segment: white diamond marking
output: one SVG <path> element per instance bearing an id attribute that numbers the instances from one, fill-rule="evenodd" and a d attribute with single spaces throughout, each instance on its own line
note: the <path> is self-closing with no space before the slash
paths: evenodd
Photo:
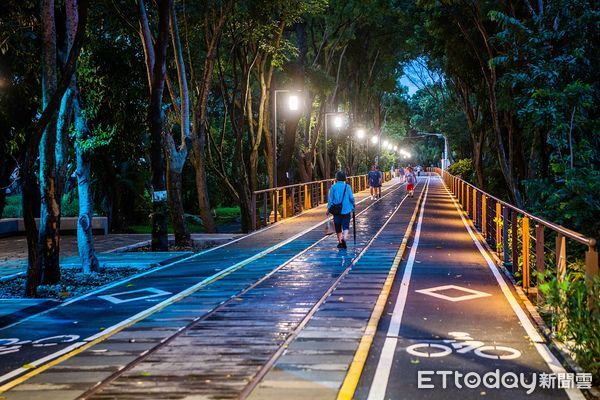
<path id="1" fill-rule="evenodd" d="M 421 293 L 427 295 L 449 301 L 454 302 L 462 301 L 491 296 L 491 294 L 467 288 L 455 285 L 446 285 L 425 289 L 415 290 L 415 292 Z M 443 291 L 451 289 L 462 291 L 468 293 L 462 296 L 448 296 L 437 292 Z"/>

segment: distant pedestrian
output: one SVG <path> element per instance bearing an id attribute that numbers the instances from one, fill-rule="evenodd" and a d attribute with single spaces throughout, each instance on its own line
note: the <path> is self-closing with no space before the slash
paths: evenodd
<path id="1" fill-rule="evenodd" d="M 337 235 L 338 243 L 337 247 L 343 249 L 347 248 L 346 239 L 347 241 L 350 222 L 351 214 L 355 207 L 355 200 L 351 188 L 346 182 L 346 174 L 340 170 L 336 174 L 336 183 L 332 185 L 329 192 L 327 210 L 326 215 L 333 214 L 335 229 Z"/>
<path id="2" fill-rule="evenodd" d="M 405 175 L 405 171 L 403 167 L 401 166 L 399 169 L 399 173 L 400 183 L 404 183 Z"/>
<path id="3" fill-rule="evenodd" d="M 368 174 L 368 182 L 370 189 L 371 200 L 373 200 L 380 197 L 381 193 L 382 175 L 381 170 L 380 172 L 379 167 L 373 164 L 371 170 Z"/>
<path id="4" fill-rule="evenodd" d="M 406 181 L 407 185 L 406 190 L 409 194 L 411 198 L 412 197 L 414 196 L 415 183 L 416 185 L 417 178 L 414 173 L 413 169 L 409 166 L 407 174 L 406 172 Z"/>

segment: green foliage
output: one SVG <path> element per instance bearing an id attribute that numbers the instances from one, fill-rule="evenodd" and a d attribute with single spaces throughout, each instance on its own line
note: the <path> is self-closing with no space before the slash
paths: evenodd
<path id="1" fill-rule="evenodd" d="M 454 163 L 448 167 L 448 173 L 452 174 L 465 180 L 468 182 L 473 183 L 474 181 L 474 176 L 473 163 L 471 159 L 461 159 Z"/>
<path id="2" fill-rule="evenodd" d="M 536 214 L 556 223 L 581 232 L 591 237 L 600 238 L 600 172 L 591 168 L 580 168 L 582 169 L 565 171 L 565 179 L 536 179 L 525 182 L 528 189 L 528 209 L 535 210 Z"/>
<path id="3" fill-rule="evenodd" d="M 594 277 L 590 290 L 582 272 L 578 271 L 569 271 L 563 280 L 558 280 L 554 274 L 550 272 L 543 276 L 544 283 L 539 287 L 544 296 L 546 304 L 552 309 L 551 324 L 558 338 L 567 344 L 571 351 L 575 354 L 577 363 L 587 372 L 592 373 L 596 384 L 600 383 L 600 276 Z M 591 309 L 587 306 L 591 304 Z"/>

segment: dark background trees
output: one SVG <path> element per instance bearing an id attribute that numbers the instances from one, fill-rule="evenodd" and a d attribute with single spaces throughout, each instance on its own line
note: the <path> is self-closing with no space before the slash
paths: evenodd
<path id="1" fill-rule="evenodd" d="M 25 150 L 45 105 L 41 65 L 44 26 L 55 25 L 56 79 L 63 77 L 69 46 L 69 5 L 80 9 L 82 1 L 43 2 L 54 16 L 42 13 L 41 2 L 8 0 L 0 4 L 0 186 L 16 196 L 26 187 L 14 170 L 19 166 L 32 191 L 26 204 L 32 217 L 41 214 L 53 239 L 46 255 L 57 254 L 59 239 L 52 224 L 68 211 L 63 205 L 80 197 L 70 177 L 87 162 L 92 203 L 79 200 L 81 218 L 86 203 L 96 215 L 107 215 L 112 232 L 150 232 L 150 216 L 160 217 L 155 227 L 156 248 L 165 248 L 165 230 L 175 232 L 179 244 L 189 243 L 189 232 L 250 229 L 251 191 L 271 186 L 276 173 L 280 184 L 322 179 L 340 166 L 352 174 L 365 172 L 380 147 L 354 137 L 357 127 L 392 141 L 412 154 L 411 160 L 383 150 L 378 161 L 385 170 L 395 163 L 435 165 L 440 161 L 443 142 L 437 137 L 417 138 L 419 132 L 442 132 L 448 136 L 452 160 L 469 159 L 472 171 L 464 175 L 486 190 L 576 230 L 598 237 L 600 197 L 598 114 L 598 4 L 590 1 L 445 1 L 372 0 L 366 1 L 316 0 L 242 2 L 231 0 L 152 2 L 99 0 L 90 5 L 83 47 L 63 103 L 53 112 L 50 127 L 57 132 L 27 160 Z M 273 165 L 273 91 L 277 89 L 302 90 L 305 108 L 296 115 L 281 113 L 277 129 L 278 165 Z M 343 128 L 329 130 L 328 144 L 324 144 L 325 113 L 340 111 L 349 116 Z M 38 184 L 47 189 L 48 178 L 56 181 L 56 194 L 41 197 Z M 167 190 L 167 202 L 153 205 L 153 193 Z M 57 259 L 43 256 L 42 266 L 58 265 Z M 164 89 L 160 91 L 161 64 L 164 53 Z M 6 191 L 0 191 L 0 213 L 4 209 Z"/>

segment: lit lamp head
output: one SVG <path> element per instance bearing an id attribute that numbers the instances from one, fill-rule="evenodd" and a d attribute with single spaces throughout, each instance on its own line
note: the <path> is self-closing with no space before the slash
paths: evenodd
<path id="1" fill-rule="evenodd" d="M 366 134 L 364 130 L 365 129 L 358 129 L 356 132 L 356 136 L 358 139 L 362 139 L 364 138 Z"/>
<path id="2" fill-rule="evenodd" d="M 390 143 L 386 140 L 384 140 L 383 143 L 382 142 L 384 148 L 387 148 L 389 144 Z"/>
<path id="3" fill-rule="evenodd" d="M 341 128 L 343 125 L 343 117 L 340 115 L 336 115 L 334 118 L 334 126 L 337 128 Z"/>
<path id="4" fill-rule="evenodd" d="M 397 152 L 398 150 L 398 146 L 394 146 L 393 149 L 393 150 Z"/>
<path id="5" fill-rule="evenodd" d="M 378 136 L 376 135 L 371 138 L 371 142 L 374 144 L 377 144 L 379 139 L 378 140 Z"/>
<path id="6" fill-rule="evenodd" d="M 288 102 L 289 110 L 292 111 L 296 111 L 299 109 L 300 105 L 300 100 L 298 95 L 292 94 L 288 96 Z"/>

